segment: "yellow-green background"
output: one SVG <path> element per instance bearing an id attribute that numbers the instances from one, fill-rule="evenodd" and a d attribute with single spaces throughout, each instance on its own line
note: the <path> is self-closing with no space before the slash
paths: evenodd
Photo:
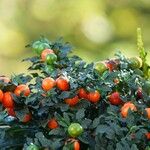
<path id="1" fill-rule="evenodd" d="M 88 62 L 100 60 L 110 57 L 112 57 L 115 51 L 121 50 L 126 56 L 137 55 L 138 53 L 136 46 L 136 28 L 141 27 L 143 32 L 145 47 L 148 50 L 150 47 L 150 0 L 0 0 L 0 75 L 8 75 L 16 73 L 26 72 L 27 64 L 20 61 L 24 58 L 33 55 L 32 49 L 26 49 L 24 46 L 28 44 L 29 42 L 39 38 L 40 35 L 44 35 L 50 39 L 55 39 L 60 36 L 63 36 L 65 41 L 69 41 L 70 43 L 74 45 L 74 54 L 78 55 Z"/>

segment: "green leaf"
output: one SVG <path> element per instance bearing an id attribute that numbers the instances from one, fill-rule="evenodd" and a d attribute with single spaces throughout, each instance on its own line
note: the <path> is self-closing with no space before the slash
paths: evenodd
<path id="1" fill-rule="evenodd" d="M 63 127 L 68 128 L 68 124 L 64 121 L 58 121 L 59 125 Z"/>
<path id="2" fill-rule="evenodd" d="M 83 108 L 81 109 L 79 109 L 76 114 L 76 119 L 79 120 L 83 119 L 85 115 L 85 109 Z"/>
<path id="3" fill-rule="evenodd" d="M 65 134 L 63 130 L 59 128 L 55 129 L 54 129 L 49 132 L 49 135 L 56 135 L 61 136 L 65 136 Z"/>
<path id="4" fill-rule="evenodd" d="M 121 143 L 117 143 L 116 146 L 116 150 L 124 150 L 124 148 Z"/>
<path id="5" fill-rule="evenodd" d="M 106 125 L 98 125 L 96 129 L 96 134 L 101 133 L 106 133 L 108 129 L 108 126 Z"/>
<path id="6" fill-rule="evenodd" d="M 137 146 L 138 145 L 132 144 L 131 149 L 132 150 L 139 150 Z"/>
<path id="7" fill-rule="evenodd" d="M 19 110 L 15 111 L 17 118 L 21 121 L 23 121 L 25 115 L 28 114 L 29 114 L 29 112 L 28 108 L 26 108 Z"/>
<path id="8" fill-rule="evenodd" d="M 67 113 L 64 112 L 63 115 L 65 121 L 69 126 L 70 124 L 70 119 Z"/>
<path id="9" fill-rule="evenodd" d="M 5 117 L 7 116 L 7 112 L 6 111 L 2 111 L 1 113 L 0 111 L 0 123 L 3 122 Z"/>
<path id="10" fill-rule="evenodd" d="M 70 97 L 71 92 L 67 91 L 65 91 L 63 92 L 59 95 L 60 100 L 61 99 L 65 99 Z"/>
<path id="11" fill-rule="evenodd" d="M 67 104 L 62 104 L 61 103 L 60 108 L 62 112 L 68 111 L 69 107 Z"/>
<path id="12" fill-rule="evenodd" d="M 100 122 L 100 118 L 98 117 L 99 118 L 95 118 L 93 121 L 92 128 L 96 128 L 99 124 Z"/>
<path id="13" fill-rule="evenodd" d="M 52 141 L 48 140 L 43 134 L 42 132 L 39 132 L 35 134 L 35 136 L 39 141 L 43 147 L 51 147 L 52 143 Z"/>
<path id="14" fill-rule="evenodd" d="M 88 129 L 90 126 L 92 122 L 92 121 L 93 120 L 89 119 L 86 118 L 82 120 L 81 123 L 81 124 L 84 129 Z"/>

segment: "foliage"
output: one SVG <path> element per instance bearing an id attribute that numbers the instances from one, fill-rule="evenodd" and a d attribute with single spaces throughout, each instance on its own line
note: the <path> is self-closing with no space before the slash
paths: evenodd
<path id="1" fill-rule="evenodd" d="M 36 39 L 39 34 L 44 35 L 53 39 L 60 35 L 75 45 L 76 50 L 73 52 L 88 62 L 91 62 L 97 60 L 102 60 L 109 57 L 113 57 L 113 55 L 118 48 L 120 50 L 128 56 L 133 55 L 138 55 L 138 52 L 134 43 L 135 41 L 135 31 L 137 26 L 141 26 L 144 34 L 144 41 L 146 50 L 150 49 L 150 40 L 149 36 L 150 32 L 149 28 L 150 24 L 149 14 L 150 14 L 150 0 L 131 0 L 133 1 L 125 0 L 117 1 L 107 0 L 101 1 L 103 0 L 90 1 L 92 0 L 65 0 L 61 1 L 47 0 L 42 1 L 40 0 L 34 0 L 24 1 L 20 2 L 19 0 L 13 1 L 0 0 L 0 27 L 1 31 L 0 42 L 0 61 L 3 67 L 0 67 L 0 71 L 2 75 L 6 75 L 10 76 L 13 72 L 17 73 L 26 72 L 27 63 L 20 63 L 20 60 L 25 57 L 32 56 L 33 52 L 29 49 L 23 48 L 25 44 L 32 40 Z M 150 54 L 148 57 L 149 64 L 150 62 Z M 124 19 L 128 17 L 128 21 Z M 10 11 L 7 10 L 11 7 Z"/>
<path id="2" fill-rule="evenodd" d="M 11 92 L 14 103 L 14 107 L 10 109 L 16 111 L 13 114 L 8 111 L 9 108 L 4 108 L 3 101 L 0 105 L 0 149 L 27 149 L 34 146 L 38 149 L 48 148 L 54 150 L 73 150 L 75 142 L 79 141 L 81 150 L 116 150 L 142 150 L 149 149 L 150 140 L 146 136 L 146 132 L 150 132 L 150 121 L 145 109 L 146 108 L 150 107 L 150 80 L 143 78 L 145 77 L 143 67 L 133 69 L 130 65 L 130 60 L 120 53 L 116 53 L 117 67 L 110 69 L 110 65 L 107 70 L 100 74 L 98 70 L 94 69 L 94 63 L 88 64 L 77 56 L 68 56 L 72 49 L 69 43 L 63 43 L 61 39 L 53 42 L 43 38 L 39 42 L 43 42 L 43 46 L 48 44 L 48 47 L 43 47 L 52 49 L 57 56 L 57 60 L 54 60 L 53 63 L 49 64 L 45 61 L 43 62 L 38 50 L 36 57 L 24 59 L 23 61 L 29 61 L 32 65 L 27 69 L 31 71 L 29 75 L 21 74 L 12 76 L 11 81 L 7 83 L 3 80 L 0 81 L 0 87 L 3 92 Z M 82 133 L 76 137 L 69 137 L 68 128 L 72 123 L 78 123 L 83 129 Z M 129 109 L 127 118 L 125 118 L 120 114 L 120 110 L 124 103 L 129 101 L 132 102 L 136 107 L 137 111 L 133 111 Z M 44 91 L 42 87 L 42 81 L 47 77 L 52 77 L 56 82 L 50 90 Z M 118 105 L 112 105 L 109 100 L 109 95 L 116 91 L 119 92 L 122 103 Z M 27 84 L 31 92 L 28 96 L 24 95 L 25 88 L 18 96 L 14 93 L 16 87 L 21 84 Z M 57 78 L 62 77 L 68 81 L 69 85 L 69 90 L 61 90 L 57 87 Z M 72 101 L 75 96 L 78 96 L 79 100 L 74 106 L 69 106 L 64 99 L 70 98 Z M 81 88 L 85 89 L 87 96 L 83 98 L 79 97 L 78 93 Z M 93 97 L 98 99 L 95 101 L 90 101 L 89 96 L 93 92 Z M 55 125 L 48 126 L 50 120 L 55 119 Z M 33 43 L 29 44 L 30 47 L 36 46 L 34 41 Z M 99 93 L 98 97 L 94 93 Z M 107 60 L 107 62 L 112 62 L 111 60 Z M 34 47 L 34 51 L 36 52 L 36 48 Z M 75 130 L 77 133 L 78 129 Z"/>

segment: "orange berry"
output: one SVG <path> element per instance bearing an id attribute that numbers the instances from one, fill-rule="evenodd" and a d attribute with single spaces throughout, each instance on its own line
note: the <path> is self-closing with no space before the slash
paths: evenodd
<path id="1" fill-rule="evenodd" d="M 48 128 L 53 129 L 58 128 L 58 124 L 55 118 L 51 119 L 50 119 L 48 123 Z"/>
<path id="2" fill-rule="evenodd" d="M 28 86 L 24 84 L 21 84 L 17 86 L 14 92 L 16 94 L 14 95 L 20 96 L 20 95 L 22 92 L 24 96 L 28 96 L 30 94 L 30 90 Z"/>
<path id="3" fill-rule="evenodd" d="M 2 90 L 0 90 L 0 101 L 1 103 L 4 95 L 4 94 Z"/>
<path id="4" fill-rule="evenodd" d="M 67 79 L 63 77 L 59 77 L 56 81 L 56 84 L 58 88 L 59 89 L 63 91 L 65 91 L 69 90 L 69 83 Z"/>
<path id="5" fill-rule="evenodd" d="M 145 108 L 145 111 L 147 112 L 147 116 L 149 120 L 150 118 L 150 108 Z"/>
<path id="6" fill-rule="evenodd" d="M 137 111 L 137 109 L 135 105 L 131 102 L 127 102 L 122 106 L 121 111 L 121 113 L 122 117 L 126 118 L 128 114 L 129 109 L 131 109 L 131 111 Z"/>
<path id="7" fill-rule="evenodd" d="M 90 92 L 88 95 L 88 100 L 91 102 L 95 103 L 99 101 L 101 97 L 100 93 L 97 91 L 93 91 L 95 92 Z"/>
<path id="8" fill-rule="evenodd" d="M 52 89 L 56 84 L 55 80 L 53 78 L 49 77 L 48 77 L 44 79 L 43 78 L 42 84 L 42 88 L 44 91 L 48 91 Z"/>
<path id="9" fill-rule="evenodd" d="M 74 144 L 74 150 L 80 150 L 80 143 L 77 141 L 75 141 Z"/>
<path id="10" fill-rule="evenodd" d="M 5 108 L 13 108 L 14 106 L 14 102 L 12 97 L 11 92 L 5 92 L 3 98 L 2 103 Z"/>
<path id="11" fill-rule="evenodd" d="M 82 98 L 87 99 L 87 95 L 88 95 L 86 90 L 84 88 L 80 88 L 78 92 L 79 99 L 80 98 Z"/>
<path id="12" fill-rule="evenodd" d="M 78 96 L 76 96 L 72 98 L 65 99 L 65 103 L 69 105 L 70 106 L 75 106 L 79 101 L 79 100 Z"/>
<path id="13" fill-rule="evenodd" d="M 147 139 L 150 140 L 150 132 L 148 132 L 145 134 Z"/>

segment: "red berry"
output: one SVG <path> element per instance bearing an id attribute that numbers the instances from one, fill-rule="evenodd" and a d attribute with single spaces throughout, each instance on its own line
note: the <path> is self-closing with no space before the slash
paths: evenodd
<path id="1" fill-rule="evenodd" d="M 50 120 L 49 120 L 48 124 L 48 128 L 53 129 L 58 128 L 58 124 L 56 119 L 54 118 Z"/>
<path id="2" fill-rule="evenodd" d="M 20 95 L 22 92 L 24 96 L 28 96 L 30 94 L 30 90 L 28 86 L 24 84 L 21 84 L 17 86 L 14 92 L 17 96 L 21 96 Z"/>
<path id="3" fill-rule="evenodd" d="M 150 132 L 148 132 L 145 134 L 147 139 L 150 140 Z"/>
<path id="4" fill-rule="evenodd" d="M 137 97 L 140 99 L 144 98 L 143 97 L 142 88 L 138 88 L 137 93 Z"/>
<path id="5" fill-rule="evenodd" d="M 86 90 L 84 88 L 80 88 L 78 92 L 79 99 L 80 98 L 87 99 L 87 95 L 88 95 Z"/>
<path id="6" fill-rule="evenodd" d="M 59 89 L 63 91 L 68 91 L 69 89 L 69 82 L 66 78 L 62 77 L 60 77 L 56 80 L 56 84 L 58 88 Z"/>
<path id="7" fill-rule="evenodd" d="M 44 79 L 43 78 L 42 84 L 42 88 L 44 91 L 48 91 L 52 89 L 56 84 L 55 80 L 53 78 L 49 77 L 48 77 Z"/>
<path id="8" fill-rule="evenodd" d="M 0 90 L 0 101 L 1 103 L 4 95 L 4 94 L 2 90 Z"/>
<path id="9" fill-rule="evenodd" d="M 30 113 L 28 115 L 27 113 L 24 117 L 22 122 L 25 123 L 29 122 L 30 121 L 32 117 Z"/>
<path id="10" fill-rule="evenodd" d="M 11 116 L 15 117 L 16 115 L 14 109 L 15 108 L 7 108 L 7 112 L 9 116 Z"/>
<path id="11" fill-rule="evenodd" d="M 79 101 L 79 100 L 78 96 L 76 96 L 72 98 L 65 99 L 65 102 L 70 106 L 75 106 Z"/>
<path id="12" fill-rule="evenodd" d="M 121 100 L 119 92 L 116 92 L 112 93 L 109 97 L 109 102 L 113 105 L 120 105 L 122 102 L 122 100 Z"/>
<path id="13" fill-rule="evenodd" d="M 91 102 L 95 103 L 99 101 L 101 97 L 100 93 L 97 91 L 93 91 L 95 92 L 90 92 L 88 95 L 88 100 Z"/>
<path id="14" fill-rule="evenodd" d="M 4 93 L 4 94 L 3 98 L 2 103 L 5 108 L 13 108 L 14 106 L 14 102 L 12 97 L 11 92 L 8 92 Z"/>

